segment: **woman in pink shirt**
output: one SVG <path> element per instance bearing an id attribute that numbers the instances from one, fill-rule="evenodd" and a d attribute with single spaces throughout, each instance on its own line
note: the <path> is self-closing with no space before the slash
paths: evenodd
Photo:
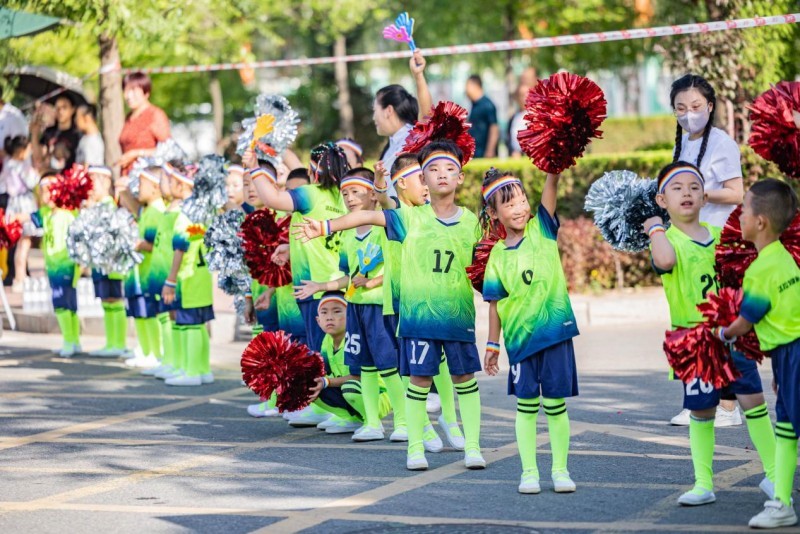
<path id="1" fill-rule="evenodd" d="M 127 174 L 134 161 L 138 158 L 153 154 L 158 143 L 164 141 L 170 137 L 170 126 L 168 117 L 163 110 L 150 103 L 151 83 L 149 76 L 141 72 L 134 72 L 126 75 L 123 81 L 123 91 L 125 100 L 130 110 L 122 129 L 119 140 L 122 154 L 119 163 L 123 175 Z"/>

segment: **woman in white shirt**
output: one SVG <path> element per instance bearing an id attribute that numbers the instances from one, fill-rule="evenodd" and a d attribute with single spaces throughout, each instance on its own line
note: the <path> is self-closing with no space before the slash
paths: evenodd
<path id="1" fill-rule="evenodd" d="M 716 95 L 712 86 L 702 77 L 688 73 L 674 82 L 671 87 L 670 100 L 677 122 L 676 137 L 673 161 L 684 161 L 694 164 L 700 169 L 705 181 L 706 205 L 700 210 L 700 221 L 723 228 L 731 212 L 742 202 L 744 196 L 740 149 L 736 142 L 722 130 L 713 126 L 716 106 Z M 742 425 L 742 419 L 735 402 L 723 395 L 715 420 L 716 427 Z M 672 425 L 689 426 L 689 410 L 684 410 L 671 420 Z"/>

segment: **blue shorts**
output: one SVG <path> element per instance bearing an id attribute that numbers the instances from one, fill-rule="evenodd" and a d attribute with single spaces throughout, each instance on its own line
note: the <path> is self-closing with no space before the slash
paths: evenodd
<path id="1" fill-rule="evenodd" d="M 319 300 L 309 300 L 307 301 L 298 301 L 298 305 L 306 327 L 306 333 L 307 345 L 309 349 L 316 352 L 320 352 L 323 339 L 325 335 L 316 320 L 318 313 L 318 308 Z"/>
<path id="2" fill-rule="evenodd" d="M 475 342 L 444 341 L 440 340 L 410 338 L 401 338 L 400 351 L 400 373 L 405 376 L 438 376 L 443 353 L 446 357 L 451 375 L 464 375 L 482 371 L 481 362 Z"/>
<path id="3" fill-rule="evenodd" d="M 791 422 L 796 435 L 800 435 L 800 337 L 791 343 L 777 347 L 771 351 L 773 375 L 778 388 L 777 399 L 775 409 L 777 422 Z"/>
<path id="4" fill-rule="evenodd" d="M 164 302 L 163 298 L 159 297 L 158 302 L 158 314 L 167 313 L 180 309 L 180 303 L 176 298 L 172 304 L 168 305 Z"/>
<path id="5" fill-rule="evenodd" d="M 379 370 L 398 368 L 398 350 L 397 341 L 392 330 L 392 323 L 385 321 L 385 317 L 381 305 L 365 304 L 351 304 L 347 306 L 346 317 L 345 350 L 345 364 L 350 366 L 369 367 L 375 367 Z"/>
<path id="6" fill-rule="evenodd" d="M 77 290 L 71 285 L 55 285 L 51 286 L 52 294 L 53 309 L 62 309 L 74 312 L 77 312 L 78 307 L 77 294 Z"/>
<path id="7" fill-rule="evenodd" d="M 331 387 L 324 389 L 320 392 L 319 399 L 325 404 L 334 408 L 344 409 L 347 410 L 350 415 L 361 418 L 360 414 L 347 402 L 340 387 Z"/>
<path id="8" fill-rule="evenodd" d="M 123 280 L 112 280 L 107 277 L 108 276 L 100 275 L 95 276 L 93 272 L 93 280 L 95 296 L 101 300 L 112 299 L 120 299 L 124 298 L 123 284 Z"/>
<path id="9" fill-rule="evenodd" d="M 204 307 L 186 309 L 182 308 L 177 309 L 175 321 L 175 325 L 184 326 L 197 325 L 204 324 L 214 319 L 213 306 L 206 306 Z"/>
<path id="10" fill-rule="evenodd" d="M 127 297 L 127 316 L 137 319 L 153 318 L 157 316 L 159 312 L 159 304 L 156 300 L 140 295 L 133 297 Z"/>
<path id="11" fill-rule="evenodd" d="M 272 305 L 269 310 L 256 310 L 256 320 L 265 332 L 271 332 L 280 330 L 277 314 Z"/>
<path id="12" fill-rule="evenodd" d="M 534 399 L 541 396 L 546 398 L 555 399 L 578 396 L 578 381 L 573 343 L 571 339 L 556 344 L 534 354 L 511 366 L 508 377 L 508 394 L 521 399 Z"/>
<path id="13" fill-rule="evenodd" d="M 728 390 L 737 395 L 745 395 L 763 393 L 763 388 L 756 361 L 747 359 L 741 352 L 733 351 L 732 355 L 734 364 L 741 373 L 741 377 L 724 388 L 720 389 L 715 389 L 712 384 L 701 381 L 696 378 L 692 381 L 684 384 L 684 399 L 683 408 L 691 410 L 703 410 L 716 407 L 719 403 L 724 391 Z"/>

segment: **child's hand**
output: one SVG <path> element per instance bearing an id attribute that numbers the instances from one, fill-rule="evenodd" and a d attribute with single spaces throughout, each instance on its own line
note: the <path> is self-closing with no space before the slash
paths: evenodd
<path id="1" fill-rule="evenodd" d="M 375 172 L 375 179 L 381 178 L 385 179 L 389 176 L 389 172 L 386 168 L 384 162 L 381 160 L 376 163 L 374 168 Z"/>
<path id="2" fill-rule="evenodd" d="M 368 287 L 369 279 L 359 274 L 352 277 L 351 280 L 352 285 L 357 288 Z"/>
<path id="3" fill-rule="evenodd" d="M 254 324 L 256 320 L 256 316 L 252 298 L 250 297 L 246 297 L 245 300 L 244 319 L 247 324 Z"/>
<path id="4" fill-rule="evenodd" d="M 315 378 L 315 384 L 310 390 L 310 398 L 311 402 L 317 399 L 321 392 L 323 388 L 324 382 L 323 378 Z"/>
<path id="5" fill-rule="evenodd" d="M 283 266 L 287 264 L 289 260 L 289 244 L 283 244 L 277 246 L 271 257 L 271 261 L 275 264 L 279 266 Z"/>
<path id="6" fill-rule="evenodd" d="M 162 290 L 162 297 L 166 305 L 171 305 L 175 301 L 176 293 L 175 288 L 171 287 L 165 285 Z"/>
<path id="7" fill-rule="evenodd" d="M 253 169 L 258 167 L 257 157 L 255 151 L 251 148 L 247 148 L 242 156 L 242 162 L 246 170 L 247 169 Z"/>
<path id="8" fill-rule="evenodd" d="M 495 351 L 491 351 L 487 350 L 485 353 L 484 362 L 484 369 L 486 373 L 490 376 L 494 376 L 498 374 L 499 370 L 498 359 L 499 361 L 499 353 Z"/>
<path id="9" fill-rule="evenodd" d="M 316 238 L 320 237 L 324 234 L 323 229 L 323 222 L 304 217 L 304 223 L 296 223 L 292 225 L 294 237 L 304 243 Z"/>
<path id="10" fill-rule="evenodd" d="M 255 304 L 255 309 L 259 311 L 264 311 L 269 309 L 271 304 L 271 292 L 264 292 L 256 299 Z"/>
<path id="11" fill-rule="evenodd" d="M 315 282 L 308 280 L 301 280 L 300 285 L 298 286 L 294 286 L 294 294 L 295 298 L 300 300 L 310 298 L 315 294 L 319 292 L 324 290 L 324 286 Z"/>
<path id="12" fill-rule="evenodd" d="M 659 224 L 663 225 L 663 221 L 661 217 L 655 216 L 647 219 L 643 224 L 643 229 L 644 233 L 648 233 L 648 232 L 653 225 Z"/>

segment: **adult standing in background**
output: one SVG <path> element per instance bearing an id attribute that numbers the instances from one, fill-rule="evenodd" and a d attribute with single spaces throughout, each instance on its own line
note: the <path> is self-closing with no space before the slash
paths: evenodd
<path id="1" fill-rule="evenodd" d="M 170 136 L 170 126 L 168 117 L 163 110 L 150 103 L 152 84 L 148 75 L 141 72 L 134 72 L 126 75 L 123 81 L 123 92 L 125 101 L 130 111 L 126 117 L 119 139 L 122 155 L 117 163 L 121 168 L 121 174 L 126 174 L 136 159 L 153 154 L 158 143 L 167 140 Z"/>
<path id="2" fill-rule="evenodd" d="M 528 93 L 537 83 L 537 77 L 536 70 L 532 67 L 528 67 L 520 76 L 518 88 L 515 94 L 518 108 L 517 112 L 510 118 L 508 129 L 508 137 L 507 144 L 510 156 L 513 158 L 518 158 L 522 156 L 522 151 L 517 136 L 518 132 L 526 128 L 524 117 L 526 112 L 525 105 Z"/>
<path id="3" fill-rule="evenodd" d="M 48 105 L 41 106 L 35 111 L 31 126 L 31 135 L 33 147 L 33 156 L 34 162 L 40 172 L 51 170 L 59 171 L 69 168 L 73 165 L 81 135 L 74 123 L 75 107 L 71 98 L 66 94 L 62 94 L 56 97 L 54 108 Z M 41 131 L 47 122 L 50 109 L 54 109 L 55 123 Z"/>
<path id="4" fill-rule="evenodd" d="M 472 126 L 469 132 L 475 140 L 476 144 L 475 158 L 492 158 L 497 156 L 497 148 L 499 140 L 499 131 L 496 108 L 489 98 L 485 96 L 480 76 L 472 74 L 468 79 L 466 85 L 466 94 L 472 103 L 472 108 L 468 119 Z"/>
<path id="5" fill-rule="evenodd" d="M 104 166 L 104 155 L 105 147 L 104 142 L 96 121 L 97 113 L 96 106 L 89 104 L 85 104 L 78 107 L 75 115 L 76 124 L 82 136 L 77 148 L 76 159 L 76 163 L 86 166 Z"/>

